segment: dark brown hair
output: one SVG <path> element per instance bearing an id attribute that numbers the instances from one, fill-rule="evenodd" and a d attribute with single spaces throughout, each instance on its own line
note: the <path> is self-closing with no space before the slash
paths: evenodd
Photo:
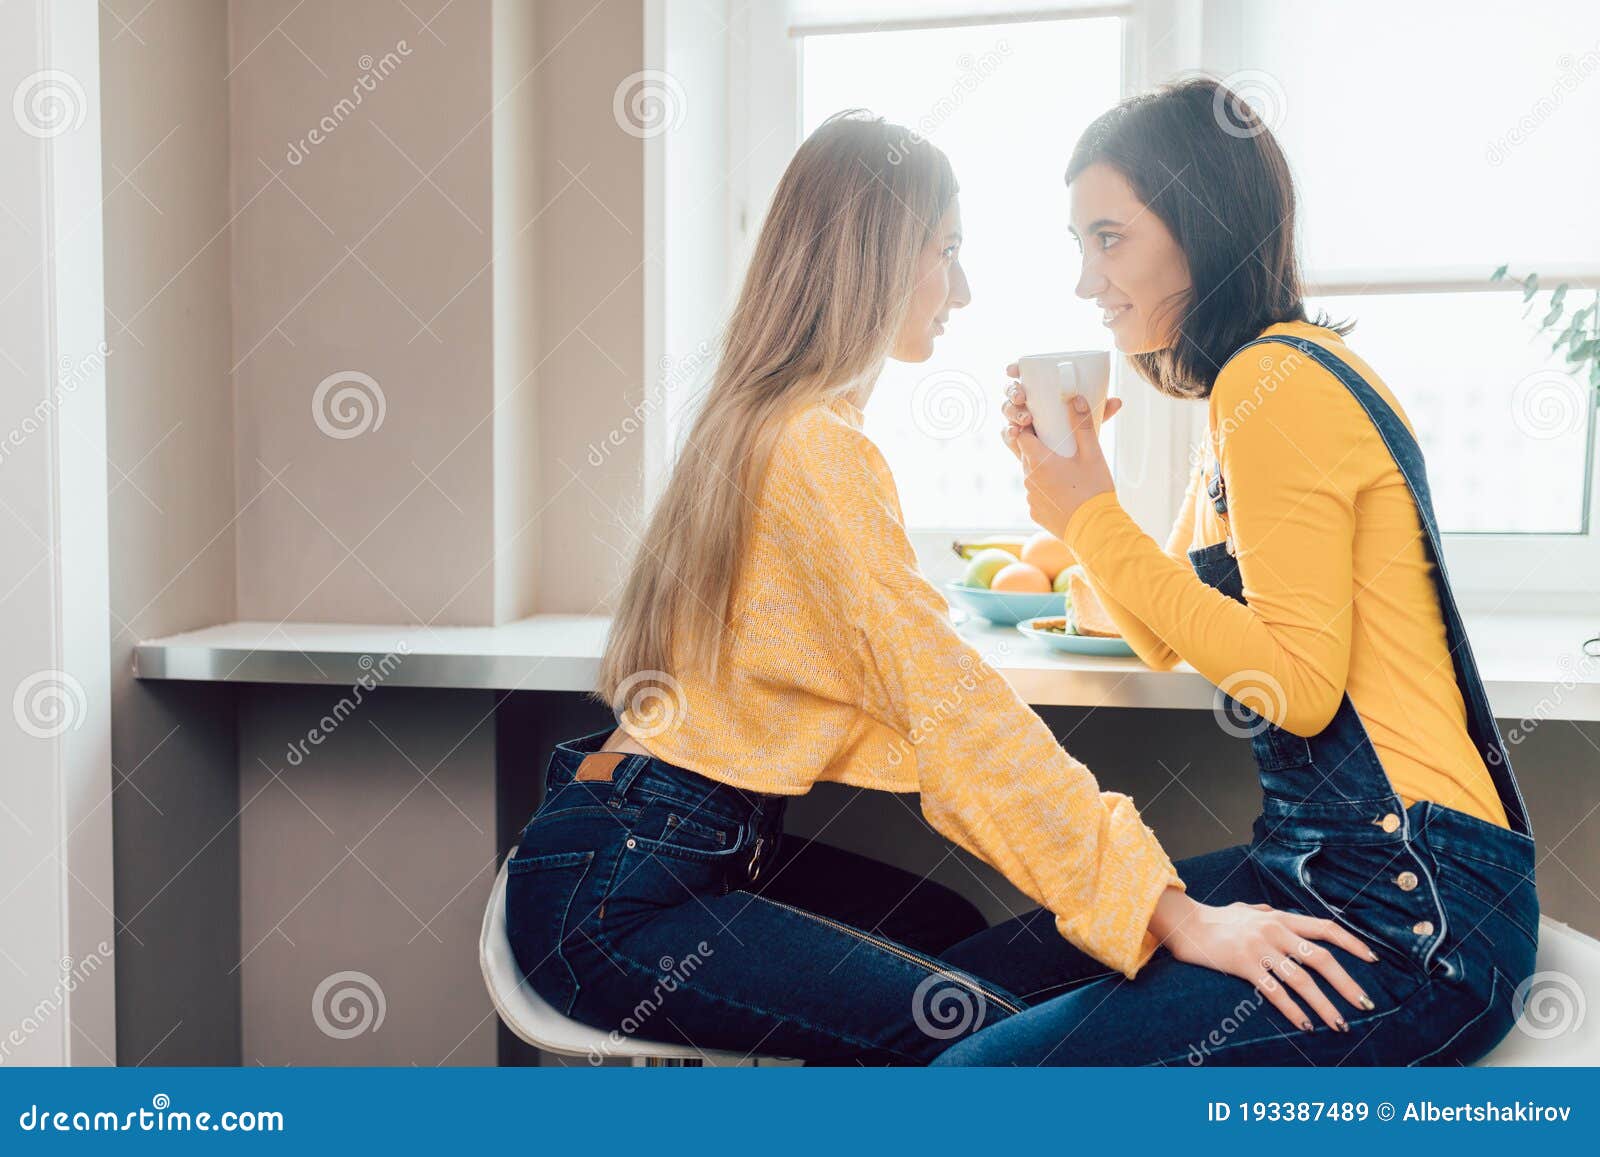
<path id="1" fill-rule="evenodd" d="M 1068 184 L 1092 164 L 1107 163 L 1128 181 L 1137 197 L 1163 222 L 1186 257 L 1192 287 L 1165 308 L 1179 316 L 1169 348 L 1130 356 L 1136 370 L 1162 392 L 1182 398 L 1208 397 L 1220 369 L 1232 354 L 1272 323 L 1307 320 L 1296 248 L 1294 187 L 1287 161 L 1274 135 L 1249 104 L 1215 79 L 1197 77 L 1129 98 L 1096 119 L 1076 143 L 1066 174 Z M 1352 326 L 1319 315 L 1316 322 L 1345 334 Z"/>

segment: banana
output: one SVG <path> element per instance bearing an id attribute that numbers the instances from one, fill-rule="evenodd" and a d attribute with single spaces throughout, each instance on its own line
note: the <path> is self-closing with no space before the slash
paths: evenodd
<path id="1" fill-rule="evenodd" d="M 1000 549 L 1019 556 L 1026 540 L 1015 535 L 996 534 L 968 540 L 955 540 L 952 544 L 952 549 L 957 556 L 969 560 L 980 551 L 993 548 Z"/>

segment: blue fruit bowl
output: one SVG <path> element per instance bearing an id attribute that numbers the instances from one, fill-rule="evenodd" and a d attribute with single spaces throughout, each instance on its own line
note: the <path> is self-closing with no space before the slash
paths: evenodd
<path id="1" fill-rule="evenodd" d="M 971 612 L 997 625 L 1013 626 L 1026 619 L 1065 614 L 1065 593 L 1039 593 L 997 592 L 985 588 L 971 587 L 959 582 L 947 582 L 943 588 L 951 599 Z"/>

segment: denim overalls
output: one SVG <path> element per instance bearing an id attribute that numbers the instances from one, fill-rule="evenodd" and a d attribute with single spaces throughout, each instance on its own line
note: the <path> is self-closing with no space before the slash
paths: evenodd
<path id="1" fill-rule="evenodd" d="M 1420 447 L 1406 425 L 1373 387 L 1336 355 L 1308 339 L 1271 336 L 1246 346 L 1282 341 L 1321 364 L 1348 388 L 1375 424 L 1414 496 L 1431 555 L 1448 645 L 1466 709 L 1469 733 L 1486 764 L 1510 826 L 1509 831 L 1426 801 L 1403 810 L 1347 695 L 1327 728 L 1309 740 L 1260 721 L 1251 740 L 1264 793 L 1264 809 L 1254 828 L 1258 859 L 1296 881 L 1357 932 L 1424 969 L 1449 978 L 1460 965 L 1440 949 L 1451 940 L 1451 920 L 1471 918 L 1451 911 L 1440 893 L 1432 845 L 1486 860 L 1520 877 L 1518 886 L 1504 891 L 1490 884 L 1485 900 L 1507 906 L 1506 915 L 1536 940 L 1538 915 L 1531 825 L 1444 569 L 1442 547 Z M 1238 561 L 1221 544 L 1191 552 L 1191 560 L 1202 581 L 1243 602 Z M 1530 958 L 1495 983 L 1513 987 L 1532 971 Z M 1225 509 L 1226 495 L 1215 485 L 1218 509 Z"/>
<path id="2" fill-rule="evenodd" d="M 1534 971 L 1539 916 L 1531 826 L 1443 567 L 1441 544 L 1420 448 L 1400 417 L 1362 377 L 1335 355 L 1307 339 L 1272 335 L 1241 347 L 1281 341 L 1321 364 L 1344 384 L 1372 419 L 1413 494 L 1435 568 L 1438 597 L 1471 737 L 1483 756 L 1510 824 L 1509 830 L 1427 800 L 1403 807 L 1347 694 L 1328 727 L 1310 739 L 1279 729 L 1232 698 L 1224 703 L 1232 719 L 1248 727 L 1264 797 L 1251 844 L 1181 861 L 1175 866 L 1194 898 L 1213 904 L 1260 903 L 1338 920 L 1374 949 L 1381 961 L 1371 965 L 1335 948 L 1335 955 L 1377 1004 L 1370 1012 L 1347 1004 L 1326 982 L 1319 985 L 1350 1024 L 1346 1034 L 1317 1023 L 1313 1032 L 1295 1030 L 1243 980 L 1159 955 L 1130 984 L 1094 971 L 1092 962 L 1070 955 L 991 970 L 990 978 L 1026 994 L 1053 968 L 1071 989 L 959 1044 L 940 1057 L 939 1064 L 1226 1064 L 1271 1065 L 1472 1063 L 1490 1050 L 1514 1024 L 1522 984 Z M 1244 602 L 1238 561 L 1229 541 L 1189 552 L 1201 581 Z M 1223 514 L 1227 499 L 1218 473 L 1207 492 Z M 946 957 L 961 965 L 964 948 Z"/>

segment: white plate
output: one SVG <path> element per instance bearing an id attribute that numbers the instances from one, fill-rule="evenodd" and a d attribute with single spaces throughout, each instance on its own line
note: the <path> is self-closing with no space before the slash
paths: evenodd
<path id="1" fill-rule="evenodd" d="M 1062 617 L 1056 614 L 1024 621 L 1017 624 L 1017 629 L 1025 635 L 1039 640 L 1055 650 L 1072 653 L 1105 656 L 1135 657 L 1136 653 L 1121 637 L 1105 637 L 1058 633 L 1037 628 L 1033 625 L 1040 621 L 1052 621 Z"/>

